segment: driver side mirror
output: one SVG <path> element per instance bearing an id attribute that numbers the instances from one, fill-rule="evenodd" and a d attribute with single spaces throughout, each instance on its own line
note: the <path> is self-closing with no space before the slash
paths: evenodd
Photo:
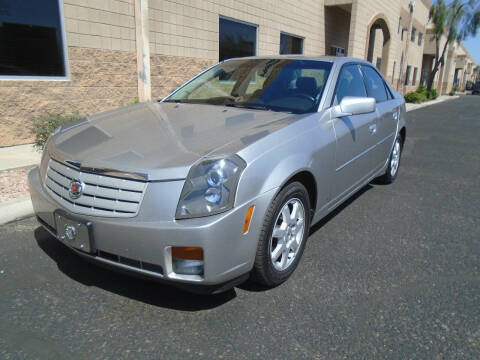
<path id="1" fill-rule="evenodd" d="M 375 98 L 361 97 L 352 97 L 346 96 L 341 100 L 340 104 L 332 108 L 332 116 L 335 118 L 346 116 L 356 115 L 374 112 L 376 109 L 376 102 Z"/>

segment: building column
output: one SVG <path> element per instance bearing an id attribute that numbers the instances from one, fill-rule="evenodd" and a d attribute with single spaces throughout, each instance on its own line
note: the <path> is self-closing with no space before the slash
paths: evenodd
<path id="1" fill-rule="evenodd" d="M 150 53 L 148 17 L 148 9 L 149 5 L 148 0 L 135 0 L 135 16 L 136 38 L 137 75 L 138 87 L 138 93 L 139 101 L 144 102 L 151 100 L 151 87 L 150 64 Z"/>

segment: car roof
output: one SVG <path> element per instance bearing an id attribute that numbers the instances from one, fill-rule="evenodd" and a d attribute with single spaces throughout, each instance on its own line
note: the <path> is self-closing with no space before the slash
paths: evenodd
<path id="1" fill-rule="evenodd" d="M 315 56 L 293 55 L 275 55 L 271 56 L 257 56 L 245 57 L 231 58 L 224 61 L 233 60 L 239 60 L 262 59 L 271 59 L 288 60 L 286 59 L 293 60 L 299 60 L 320 61 L 329 62 L 341 64 L 352 62 L 362 63 L 372 65 L 371 63 L 363 59 L 351 57 L 322 56 Z"/>

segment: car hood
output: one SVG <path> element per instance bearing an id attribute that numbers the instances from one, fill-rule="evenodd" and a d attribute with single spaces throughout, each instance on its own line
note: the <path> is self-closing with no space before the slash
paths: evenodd
<path id="1" fill-rule="evenodd" d="M 185 179 L 191 166 L 202 157 L 234 153 L 276 130 L 302 117 L 293 114 L 209 105 L 165 103 L 152 102 L 132 106 L 100 114 L 62 127 L 58 134 L 54 135 L 48 145 L 48 150 L 51 156 L 62 161 L 68 161 L 82 167 L 97 169 L 108 169 L 117 171 L 143 174 L 150 180 Z"/>

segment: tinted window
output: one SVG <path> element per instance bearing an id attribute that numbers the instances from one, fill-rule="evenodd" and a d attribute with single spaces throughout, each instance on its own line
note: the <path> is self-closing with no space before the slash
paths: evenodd
<path id="1" fill-rule="evenodd" d="M 238 57 L 254 56 L 256 49 L 256 27 L 254 26 L 222 18 L 219 18 L 219 59 L 220 61 L 231 58 Z"/>
<path id="2" fill-rule="evenodd" d="M 340 103 L 342 99 L 346 96 L 357 97 L 367 97 L 367 95 L 364 84 L 362 76 L 357 65 L 347 65 L 342 68 L 338 81 L 337 86 L 336 94 L 337 102 Z"/>
<path id="3" fill-rule="evenodd" d="M 332 64 L 328 62 L 304 60 L 278 59 L 239 59 L 223 62 L 205 72 L 181 88 L 164 101 L 227 106 L 299 113 L 303 113 L 316 111 L 329 75 Z"/>
<path id="4" fill-rule="evenodd" d="M 302 54 L 303 48 L 303 39 L 299 37 L 297 37 L 281 33 L 280 38 L 280 54 Z"/>
<path id="5" fill-rule="evenodd" d="M 65 76 L 65 69 L 61 25 L 58 4 L 58 0 L 0 0 L 0 75 L 39 76 Z"/>
<path id="6" fill-rule="evenodd" d="M 368 96 L 375 98 L 377 103 L 387 100 L 387 95 L 384 84 L 383 80 L 379 74 L 372 68 L 368 66 L 362 66 L 362 70 L 364 74 L 364 77 Z"/>

